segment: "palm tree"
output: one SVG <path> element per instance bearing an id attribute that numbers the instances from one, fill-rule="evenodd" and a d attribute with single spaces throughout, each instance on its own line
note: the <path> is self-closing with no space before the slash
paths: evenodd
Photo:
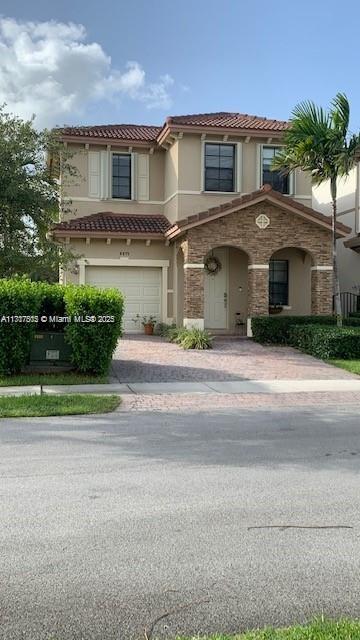
<path id="1" fill-rule="evenodd" d="M 347 97 L 339 92 L 332 102 L 328 113 L 310 101 L 305 101 L 296 106 L 290 119 L 290 125 L 284 136 L 284 147 L 275 157 L 272 166 L 272 170 L 279 170 L 286 174 L 298 168 L 305 172 L 310 173 L 313 185 L 319 185 L 329 180 L 332 204 L 332 245 L 335 312 L 338 326 L 342 326 L 342 317 L 336 241 L 337 203 L 337 184 L 339 178 L 347 176 L 357 161 L 360 149 L 360 134 L 349 134 L 349 121 L 350 109 Z"/>

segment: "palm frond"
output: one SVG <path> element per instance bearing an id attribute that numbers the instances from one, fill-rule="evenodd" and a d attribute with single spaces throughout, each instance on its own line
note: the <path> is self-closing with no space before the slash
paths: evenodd
<path id="1" fill-rule="evenodd" d="M 332 124 L 335 130 L 339 131 L 344 138 L 346 138 L 348 130 L 349 124 L 350 112 L 350 108 L 348 100 L 345 94 L 339 92 L 331 102 L 332 107 L 330 111 L 330 116 Z"/>
<path id="2" fill-rule="evenodd" d="M 282 151 L 274 158 L 271 169 L 287 173 L 298 168 L 310 174 L 313 184 L 319 184 L 328 180 L 334 180 L 335 176 L 347 175 L 360 155 L 360 135 L 354 135 L 347 141 L 350 108 L 346 96 L 339 92 L 334 99 L 329 113 L 311 101 L 300 102 L 294 109 L 290 121 L 290 126 L 284 135 L 284 146 Z"/>

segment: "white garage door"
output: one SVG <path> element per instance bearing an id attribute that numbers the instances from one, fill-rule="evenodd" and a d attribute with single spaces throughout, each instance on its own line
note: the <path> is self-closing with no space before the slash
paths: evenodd
<path id="1" fill-rule="evenodd" d="M 86 277 L 86 283 L 94 285 L 103 288 L 117 288 L 125 295 L 125 306 L 123 326 L 125 331 L 142 331 L 141 323 L 135 324 L 132 320 L 138 313 L 141 316 L 155 316 L 159 321 L 161 318 L 161 268 L 143 267 L 86 267 L 85 271 Z"/>

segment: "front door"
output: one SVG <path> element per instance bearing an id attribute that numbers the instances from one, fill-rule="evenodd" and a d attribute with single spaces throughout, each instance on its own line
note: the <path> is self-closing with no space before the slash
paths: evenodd
<path id="1" fill-rule="evenodd" d="M 205 271 L 204 293 L 205 301 L 205 327 L 211 329 L 227 329 L 228 325 L 228 249 L 225 247 L 215 249 L 213 253 L 221 263 L 221 268 L 216 275 L 210 275 Z"/>

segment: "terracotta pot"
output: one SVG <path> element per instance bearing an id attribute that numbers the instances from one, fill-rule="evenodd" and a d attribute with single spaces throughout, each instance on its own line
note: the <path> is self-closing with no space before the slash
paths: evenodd
<path id="1" fill-rule="evenodd" d="M 154 326 L 151 324 L 145 324 L 144 327 L 144 331 L 145 335 L 153 335 Z"/>

